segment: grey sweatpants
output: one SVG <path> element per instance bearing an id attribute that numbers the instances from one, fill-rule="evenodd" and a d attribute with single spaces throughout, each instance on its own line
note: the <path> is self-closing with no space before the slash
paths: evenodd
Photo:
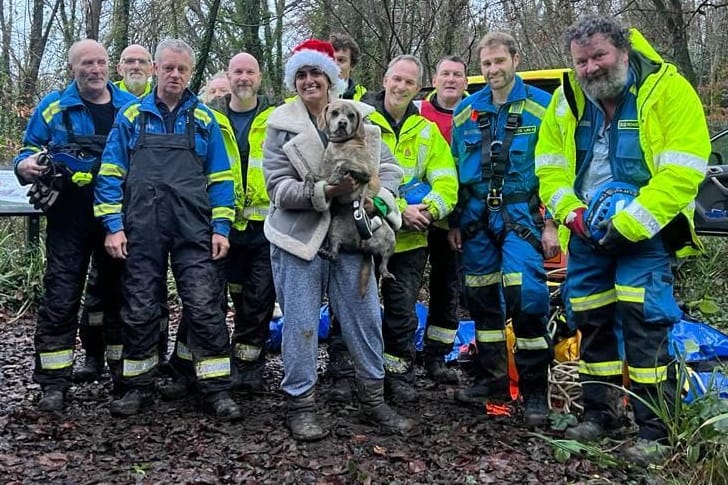
<path id="1" fill-rule="evenodd" d="M 318 328 L 323 295 L 328 293 L 330 307 L 341 323 L 342 335 L 352 357 L 357 378 L 369 380 L 384 379 L 382 326 L 380 308 L 375 277 L 372 271 L 366 295 L 362 298 L 358 295 L 359 275 L 362 259 L 362 254 L 340 253 L 337 262 L 331 262 L 317 256 L 310 262 L 299 258 L 271 244 L 271 263 L 278 300 L 282 308 L 284 319 L 282 338 L 282 356 L 284 368 L 284 376 L 281 386 L 282 390 L 292 396 L 302 395 L 317 383 Z"/>

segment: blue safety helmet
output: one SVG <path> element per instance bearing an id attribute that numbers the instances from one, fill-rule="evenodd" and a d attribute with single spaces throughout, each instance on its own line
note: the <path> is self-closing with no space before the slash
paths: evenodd
<path id="1" fill-rule="evenodd" d="M 421 204 L 424 198 L 432 189 L 429 184 L 416 178 L 414 178 L 399 187 L 399 195 L 405 199 L 408 204 Z"/>
<path id="2" fill-rule="evenodd" d="M 621 182 L 608 182 L 601 185 L 594 194 L 589 204 L 585 221 L 586 226 L 590 232 L 593 241 L 597 242 L 605 236 L 606 232 L 606 227 L 599 227 L 602 223 L 609 220 L 616 214 L 622 210 L 636 198 L 639 192 L 638 188 L 630 184 Z"/>
<path id="3" fill-rule="evenodd" d="M 50 158 L 50 162 L 66 167 L 73 173 L 78 172 L 91 172 L 96 162 L 96 158 L 88 154 L 76 144 L 67 144 L 63 145 L 54 145 L 49 148 L 47 154 Z"/>

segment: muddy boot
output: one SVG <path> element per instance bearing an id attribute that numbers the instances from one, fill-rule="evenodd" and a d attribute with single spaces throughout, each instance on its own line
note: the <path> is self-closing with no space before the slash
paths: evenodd
<path id="1" fill-rule="evenodd" d="M 384 380 L 357 380 L 357 389 L 361 407 L 362 418 L 367 423 L 376 426 L 383 432 L 405 434 L 413 428 L 415 423 L 410 419 L 402 417 L 387 404 L 384 402 Z"/>
<path id="2" fill-rule="evenodd" d="M 73 373 L 73 381 L 77 383 L 88 382 L 92 382 L 99 379 L 104 366 L 104 355 L 86 355 L 83 366 Z"/>
<path id="3" fill-rule="evenodd" d="M 453 369 L 446 367 L 443 356 L 435 355 L 430 355 L 426 354 L 424 361 L 425 369 L 430 379 L 439 384 L 459 384 L 459 378 L 457 372 Z"/>
<path id="4" fill-rule="evenodd" d="M 259 393 L 265 391 L 265 386 L 263 376 L 264 366 L 264 362 L 255 361 L 253 362 L 245 362 L 241 361 L 235 363 L 235 372 L 233 378 L 233 390 L 251 393 Z"/>
<path id="5" fill-rule="evenodd" d="M 331 386 L 328 391 L 327 396 L 328 400 L 332 402 L 345 403 L 350 403 L 354 398 L 354 379 L 349 377 L 341 377 L 337 378 L 334 378 Z"/>
<path id="6" fill-rule="evenodd" d="M 242 418 L 242 411 L 238 405 L 234 402 L 227 391 L 219 391 L 205 396 L 204 401 L 206 411 L 222 421 L 230 421 L 237 420 Z"/>
<path id="7" fill-rule="evenodd" d="M 110 406 L 110 411 L 112 416 L 130 416 L 135 415 L 142 411 L 144 408 L 148 407 L 153 403 L 154 397 L 151 389 L 143 388 L 131 388 L 120 398 L 113 401 Z"/>
<path id="8" fill-rule="evenodd" d="M 481 379 L 474 382 L 473 385 L 467 388 L 458 390 L 455 394 L 456 400 L 469 404 L 481 405 L 486 401 L 490 400 L 505 401 L 511 401 L 508 385 L 508 378 L 489 382 Z"/>
<path id="9" fill-rule="evenodd" d="M 182 377 L 179 377 L 167 384 L 157 387 L 161 397 L 164 401 L 172 401 L 179 400 L 189 395 L 191 391 L 191 387 L 186 379 Z"/>
<path id="10" fill-rule="evenodd" d="M 523 421 L 525 426 L 530 427 L 541 427 L 547 424 L 548 420 L 549 410 L 545 391 L 542 391 L 537 391 L 529 392 L 524 394 L 524 402 Z"/>
<path id="11" fill-rule="evenodd" d="M 315 441 L 323 438 L 328 435 L 328 430 L 321 425 L 316 410 L 315 391 L 312 389 L 300 396 L 288 396 L 287 423 L 293 438 L 299 441 Z"/>
<path id="12" fill-rule="evenodd" d="M 414 385 L 414 370 L 412 369 L 408 372 L 403 374 L 387 373 L 385 379 L 385 386 L 387 395 L 391 401 L 396 404 L 409 403 L 417 401 L 418 395 Z"/>
<path id="13" fill-rule="evenodd" d="M 37 407 L 39 411 L 47 412 L 60 411 L 64 408 L 65 400 L 64 392 L 56 389 L 47 389 L 49 390 L 44 390 L 42 396 L 39 401 Z"/>

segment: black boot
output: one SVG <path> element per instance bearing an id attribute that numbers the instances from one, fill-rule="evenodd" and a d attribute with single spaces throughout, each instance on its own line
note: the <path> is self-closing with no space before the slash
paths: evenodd
<path id="1" fill-rule="evenodd" d="M 480 405 L 489 400 L 510 401 L 509 385 L 508 378 L 495 381 L 477 380 L 468 388 L 458 390 L 455 394 L 456 400 L 464 403 Z"/>
<path id="2" fill-rule="evenodd" d="M 238 405 L 234 402 L 227 391 L 220 391 L 207 395 L 204 399 L 206 410 L 220 420 L 225 421 L 230 421 L 237 420 L 242 418 L 242 411 Z"/>
<path id="3" fill-rule="evenodd" d="M 100 378 L 104 365 L 104 355 L 91 355 L 87 354 L 85 357 L 84 364 L 77 370 L 73 374 L 73 381 L 78 383 L 85 382 L 92 382 Z"/>
<path id="4" fill-rule="evenodd" d="M 191 391 L 191 386 L 186 378 L 177 376 L 169 383 L 159 386 L 158 390 L 162 399 L 166 401 L 172 401 L 179 400 L 189 395 Z"/>
<path id="5" fill-rule="evenodd" d="M 414 383 L 415 377 L 414 372 L 414 368 L 410 367 L 408 371 L 404 373 L 400 373 L 386 372 L 385 379 L 385 391 L 390 402 L 397 404 L 408 403 L 417 401 L 418 395 Z"/>
<path id="6" fill-rule="evenodd" d="M 148 407 L 153 403 L 154 397 L 151 389 L 143 388 L 131 388 L 120 398 L 111 402 L 110 411 L 112 416 L 130 416 L 135 415 L 142 411 L 144 408 Z"/>
<path id="7" fill-rule="evenodd" d="M 459 378 L 457 373 L 454 369 L 448 368 L 445 364 L 443 356 L 430 354 L 426 353 L 424 359 L 425 369 L 429 377 L 435 382 L 441 384 L 459 384 Z"/>
<path id="8" fill-rule="evenodd" d="M 402 417 L 387 404 L 384 400 L 384 384 L 383 380 L 357 380 L 357 389 L 361 407 L 362 417 L 364 421 L 378 427 L 382 432 L 399 433 L 405 434 L 412 429 L 415 423 L 410 419 Z"/>
<path id="9" fill-rule="evenodd" d="M 65 407 L 64 391 L 53 389 L 47 389 L 49 390 L 44 390 L 42 396 L 37 405 L 39 411 L 47 412 L 60 411 Z"/>
<path id="10" fill-rule="evenodd" d="M 315 391 L 312 389 L 300 396 L 289 396 L 288 400 L 287 421 L 288 426 L 294 439 L 301 441 L 315 441 L 323 438 L 328 435 L 328 430 L 321 425 L 316 410 Z"/>
<path id="11" fill-rule="evenodd" d="M 545 390 L 535 390 L 523 393 L 524 399 L 523 421 L 525 426 L 530 427 L 541 427 L 547 424 L 548 421 L 549 409 Z"/>
<path id="12" fill-rule="evenodd" d="M 251 362 L 243 361 L 235 361 L 235 372 L 233 376 L 233 390 L 251 393 L 258 393 L 266 391 L 263 377 L 264 365 L 264 361 L 255 361 Z"/>

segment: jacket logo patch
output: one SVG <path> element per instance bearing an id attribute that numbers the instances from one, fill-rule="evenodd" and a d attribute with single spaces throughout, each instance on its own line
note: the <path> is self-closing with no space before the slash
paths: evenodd
<path id="1" fill-rule="evenodd" d="M 619 120 L 618 125 L 618 129 L 621 130 L 637 130 L 639 129 L 639 125 L 637 120 Z"/>
<path id="2" fill-rule="evenodd" d="M 517 128 L 515 132 L 515 135 L 524 134 L 535 134 L 538 128 L 534 125 L 530 126 L 522 126 Z"/>

